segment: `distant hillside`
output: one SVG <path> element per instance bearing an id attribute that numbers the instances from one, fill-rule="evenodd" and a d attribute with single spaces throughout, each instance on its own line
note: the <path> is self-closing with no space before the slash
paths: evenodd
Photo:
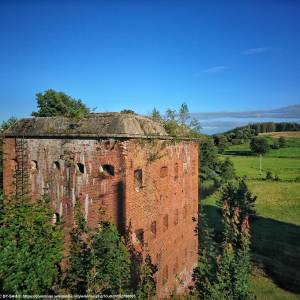
<path id="1" fill-rule="evenodd" d="M 239 144 L 244 143 L 245 140 L 248 140 L 257 135 L 261 133 L 276 132 L 283 132 L 300 131 L 300 123 L 279 122 L 281 123 L 267 122 L 262 123 L 257 123 L 251 124 L 244 126 L 235 128 L 226 132 L 222 134 L 215 135 L 216 140 L 221 136 L 225 136 L 228 142 L 235 144 Z"/>

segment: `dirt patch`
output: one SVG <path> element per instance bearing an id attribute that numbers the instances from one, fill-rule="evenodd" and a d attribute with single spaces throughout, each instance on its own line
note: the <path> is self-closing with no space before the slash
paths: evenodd
<path id="1" fill-rule="evenodd" d="M 263 136 L 267 136 L 278 137 L 278 138 L 282 136 L 282 137 L 291 138 L 300 138 L 300 131 L 286 131 L 284 132 L 275 132 L 261 133 L 258 135 Z"/>

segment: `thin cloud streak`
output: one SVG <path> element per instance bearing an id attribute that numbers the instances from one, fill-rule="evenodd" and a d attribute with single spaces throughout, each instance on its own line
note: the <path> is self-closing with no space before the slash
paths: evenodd
<path id="1" fill-rule="evenodd" d="M 202 72 L 207 73 L 218 73 L 226 70 L 229 69 L 227 66 L 216 66 L 206 69 L 202 70 Z"/>
<path id="2" fill-rule="evenodd" d="M 259 54 L 271 51 L 271 48 L 267 47 L 260 47 L 256 48 L 250 48 L 243 51 L 242 52 L 243 55 L 252 55 Z"/>

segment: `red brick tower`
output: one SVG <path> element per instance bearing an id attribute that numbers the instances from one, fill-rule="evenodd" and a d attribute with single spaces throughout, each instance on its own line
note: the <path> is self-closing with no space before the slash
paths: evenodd
<path id="1" fill-rule="evenodd" d="M 69 232 L 74 223 L 73 210 L 76 198 L 80 200 L 84 215 L 90 226 L 96 226 L 98 221 L 98 212 L 100 208 L 104 209 L 106 216 L 115 222 L 121 234 L 130 226 L 134 245 L 141 251 L 147 249 L 158 268 L 156 278 L 159 298 L 167 297 L 174 291 L 181 293 L 190 285 L 192 272 L 197 263 L 197 238 L 194 232 L 196 224 L 192 219 L 197 218 L 198 200 L 198 151 L 197 142 L 190 139 L 175 140 L 166 134 L 162 126 L 148 118 L 133 114 L 105 113 L 101 114 L 92 114 L 80 121 L 74 121 L 63 117 L 22 119 L 6 132 L 4 142 L 4 190 L 6 194 L 16 194 L 28 193 L 35 198 L 47 192 L 50 196 L 55 219 L 63 218 L 65 239 L 68 243 Z M 28 184 L 28 191 L 22 190 L 22 182 Z"/>

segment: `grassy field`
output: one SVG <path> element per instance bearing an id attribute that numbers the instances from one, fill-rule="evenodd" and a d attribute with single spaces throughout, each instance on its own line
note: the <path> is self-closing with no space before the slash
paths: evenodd
<path id="1" fill-rule="evenodd" d="M 278 138 L 282 136 L 282 137 L 291 138 L 300 138 L 300 131 L 288 131 L 284 132 L 275 132 L 261 133 L 258 135 L 265 136 L 278 137 Z"/>
<path id="2" fill-rule="evenodd" d="M 267 276 L 259 274 L 253 274 L 251 281 L 252 287 L 258 299 L 300 299 L 300 182 L 295 182 L 296 178 L 300 176 L 300 139 L 292 138 L 288 138 L 288 147 L 270 151 L 263 159 L 263 171 L 260 175 L 258 157 L 252 155 L 248 144 L 231 146 L 223 157 L 230 157 L 234 164 L 238 176 L 246 176 L 246 181 L 251 192 L 257 196 L 256 209 L 258 214 L 258 218 L 252 222 L 252 257 L 256 265 L 263 269 Z M 215 203 L 220 193 L 216 192 L 205 199 L 205 208 L 214 228 L 218 229 L 220 225 L 215 220 L 220 219 Z M 279 175 L 280 181 L 268 180 L 264 180 L 267 171 L 271 171 L 273 175 Z M 270 143 L 272 143 L 272 138 L 268 138 Z M 287 288 L 291 292 L 286 292 Z"/>

